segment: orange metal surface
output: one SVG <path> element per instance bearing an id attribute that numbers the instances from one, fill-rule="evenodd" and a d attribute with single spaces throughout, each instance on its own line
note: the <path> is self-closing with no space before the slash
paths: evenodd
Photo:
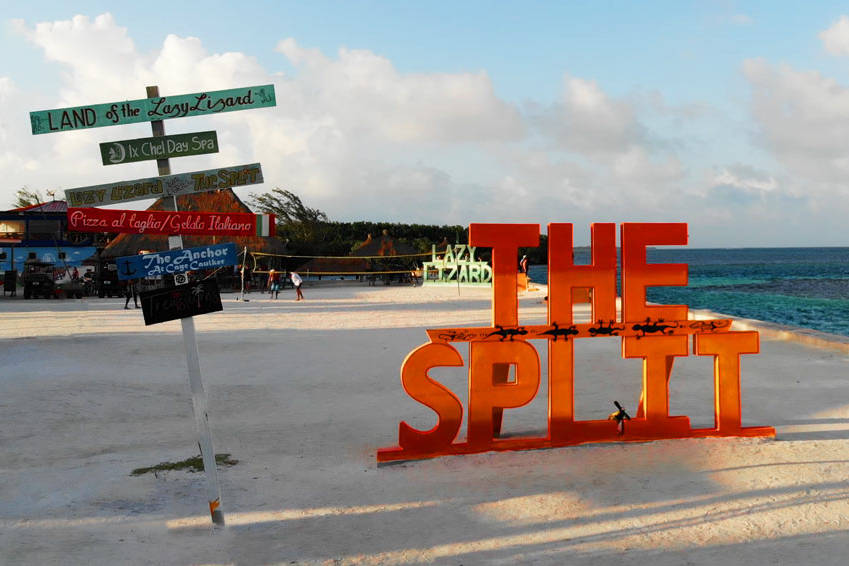
<path id="1" fill-rule="evenodd" d="M 616 321 L 616 258 L 615 225 L 611 223 L 594 223 L 591 227 L 592 249 L 592 264 L 587 266 L 575 266 L 573 260 L 573 230 L 571 224 L 552 223 L 548 225 L 549 279 L 549 324 L 556 323 L 562 326 L 571 325 L 573 320 L 572 310 L 573 298 L 572 290 L 578 288 L 591 288 L 592 321 Z"/>
<path id="2" fill-rule="evenodd" d="M 503 409 L 520 407 L 532 401 L 538 390 L 540 382 L 540 364 L 537 352 L 529 343 L 521 341 L 513 342 L 474 342 L 470 343 L 469 394 L 468 444 L 485 450 L 499 431 L 500 426 L 496 427 L 495 419 L 500 417 Z M 515 369 L 514 379 L 508 382 L 505 377 L 511 366 Z"/>
<path id="3" fill-rule="evenodd" d="M 432 409 L 437 415 L 437 424 L 429 431 L 418 431 L 402 421 L 399 425 L 399 443 L 402 448 L 413 453 L 430 453 L 443 449 L 453 441 L 460 429 L 463 413 L 463 406 L 457 396 L 441 384 L 429 377 L 427 373 L 431 368 L 439 366 L 463 366 L 463 359 L 457 350 L 448 344 L 429 343 L 421 346 L 408 355 L 402 365 L 401 372 L 402 385 L 409 396 L 424 405 Z"/>
<path id="4" fill-rule="evenodd" d="M 646 247 L 658 245 L 686 245 L 688 238 L 686 223 L 623 223 L 621 227 L 622 265 L 622 315 L 624 321 L 633 322 L 648 320 L 671 321 L 687 320 L 688 309 L 686 305 L 646 306 L 646 286 L 686 286 L 688 281 L 688 264 L 647 264 Z"/>
<path id="5" fill-rule="evenodd" d="M 493 291 L 492 308 L 492 326 L 501 326 L 518 325 L 518 305 L 517 286 L 518 282 L 517 257 L 519 247 L 534 247 L 539 245 L 540 226 L 535 224 L 470 224 L 469 229 L 469 246 L 492 248 Z"/>
<path id="6" fill-rule="evenodd" d="M 539 230 L 537 225 L 519 224 L 502 225 L 472 224 L 469 239 L 474 246 L 492 246 L 494 276 L 491 326 L 426 330 L 431 342 L 414 350 L 402 364 L 401 379 L 407 395 L 436 412 L 437 422 L 431 430 L 419 431 L 402 422 L 399 426 L 399 446 L 378 449 L 377 460 L 383 462 L 492 451 L 536 449 L 596 442 L 627 441 L 720 436 L 775 436 L 773 427 L 741 427 L 740 355 L 758 353 L 758 332 L 733 332 L 730 319 L 687 321 L 687 305 L 646 305 L 646 286 L 687 284 L 687 264 L 647 264 L 645 246 L 685 244 L 687 239 L 687 224 L 622 224 L 623 317 L 617 320 L 615 308 L 616 253 L 614 224 L 592 225 L 592 265 L 576 267 L 572 260 L 572 225 L 549 224 L 549 280 L 548 325 L 520 325 L 518 318 L 516 255 L 520 246 L 537 245 Z M 578 339 L 612 336 L 621 338 L 623 358 L 642 358 L 642 395 L 636 412 L 617 429 L 617 420 L 575 421 L 574 416 L 574 353 Z M 695 355 L 714 355 L 715 427 L 706 429 L 691 429 L 688 416 L 669 416 L 669 383 L 673 376 L 674 358 L 688 355 L 691 334 Z M 548 427 L 540 436 L 499 438 L 503 411 L 529 404 L 537 394 L 541 380 L 539 355 L 530 341 L 546 338 L 548 359 Z M 455 443 L 462 422 L 463 407 L 459 397 L 426 374 L 433 366 L 464 366 L 463 358 L 450 342 L 469 342 L 467 441 Z M 574 324 L 572 314 L 574 289 L 591 289 L 593 323 Z"/>

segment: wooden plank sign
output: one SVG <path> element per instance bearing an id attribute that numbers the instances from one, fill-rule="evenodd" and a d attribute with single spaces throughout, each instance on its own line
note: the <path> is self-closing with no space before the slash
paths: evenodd
<path id="1" fill-rule="evenodd" d="M 201 281 L 193 282 L 172 288 L 139 292 L 141 301 L 145 325 L 150 325 L 223 310 L 219 290 L 215 279 L 208 279 Z"/>
<path id="2" fill-rule="evenodd" d="M 215 153 L 219 151 L 216 131 L 201 132 L 109 142 L 99 144 L 103 166 L 150 160 Z"/>
<path id="3" fill-rule="evenodd" d="M 108 205 L 147 199 L 188 194 L 255 184 L 264 182 L 260 163 L 255 163 L 224 168 L 124 181 L 65 190 L 65 196 L 70 207 L 82 208 Z"/>
<path id="4" fill-rule="evenodd" d="M 31 126 L 34 135 L 91 128 L 203 115 L 275 106 L 276 102 L 274 84 L 180 95 L 166 96 L 109 103 L 30 112 Z"/>
<path id="5" fill-rule="evenodd" d="M 238 264 L 238 260 L 236 246 L 233 242 L 229 243 L 166 251 L 157 253 L 140 254 L 118 258 L 116 262 L 119 279 L 126 280 L 167 275 L 175 275 L 191 271 L 214 269 Z"/>
<path id="6" fill-rule="evenodd" d="M 110 232 L 142 234 L 260 236 L 275 236 L 275 215 L 270 214 L 203 212 L 145 211 L 85 208 L 68 208 L 67 214 L 69 226 L 72 231 L 89 232 Z"/>

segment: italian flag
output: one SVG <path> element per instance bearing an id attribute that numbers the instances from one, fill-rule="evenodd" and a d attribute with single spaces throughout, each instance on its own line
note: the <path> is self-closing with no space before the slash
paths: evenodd
<path id="1" fill-rule="evenodd" d="M 276 233 L 276 215 L 272 214 L 256 214 L 256 236 L 274 236 Z"/>

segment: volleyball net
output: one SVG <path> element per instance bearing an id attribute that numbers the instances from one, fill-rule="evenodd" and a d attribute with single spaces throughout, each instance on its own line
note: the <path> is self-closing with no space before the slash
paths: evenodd
<path id="1" fill-rule="evenodd" d="M 322 277 L 369 276 L 421 273 L 421 258 L 441 258 L 446 252 L 428 252 L 409 254 L 362 256 L 333 256 L 277 254 L 244 250 L 239 253 L 241 259 L 240 266 L 243 270 L 248 269 L 255 274 L 268 274 L 270 269 L 291 271 L 295 267 L 301 275 Z M 314 262 L 311 266 L 308 262 Z"/>

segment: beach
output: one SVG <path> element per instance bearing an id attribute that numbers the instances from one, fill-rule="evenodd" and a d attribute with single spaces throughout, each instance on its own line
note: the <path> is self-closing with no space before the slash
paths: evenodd
<path id="1" fill-rule="evenodd" d="M 358 286 L 339 283 L 304 287 L 306 301 L 296 302 L 289 288 L 274 301 L 266 294 L 222 294 L 224 311 L 194 318 L 214 448 L 238 463 L 218 467 L 227 528 L 211 528 L 202 473 L 174 470 L 132 475 L 133 470 L 198 455 L 180 322 L 144 326 L 141 310 L 123 310 L 123 299 L 0 300 L 0 563 L 9 564 L 566 564 L 845 564 L 849 533 L 849 353 L 845 342 L 828 335 L 763 325 L 759 355 L 742 356 L 742 424 L 775 426 L 775 439 L 718 438 L 594 444 L 544 450 L 488 453 L 377 465 L 376 449 L 397 445 L 400 421 L 422 430 L 434 426 L 433 412 L 405 395 L 398 373 L 406 354 L 427 341 L 426 328 L 490 325 L 490 289 L 466 287 Z M 575 343 L 576 415 L 578 419 L 605 419 L 616 399 L 633 411 L 640 393 L 641 360 L 622 358 L 619 338 L 592 338 Z M 693 426 L 713 426 L 713 359 L 691 355 L 676 361 L 670 384 L 670 415 L 689 415 Z M 546 434 L 547 394 L 545 378 L 531 404 L 504 412 L 504 435 Z M 546 323 L 545 286 L 537 285 L 519 300 L 521 324 Z M 430 373 L 467 403 L 467 368 L 438 368 Z M 739 321 L 733 329 L 760 329 L 758 321 Z M 542 359 L 545 377 L 545 341 L 533 341 Z M 469 347 L 456 344 L 466 361 Z"/>

